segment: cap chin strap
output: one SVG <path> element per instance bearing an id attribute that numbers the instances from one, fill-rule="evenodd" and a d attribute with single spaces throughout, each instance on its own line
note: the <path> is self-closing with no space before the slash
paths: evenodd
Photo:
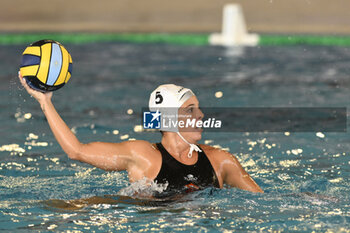
<path id="1" fill-rule="evenodd" d="M 187 143 L 190 147 L 190 148 L 189 152 L 187 156 L 189 157 L 187 158 L 191 158 L 192 156 L 193 151 L 199 152 L 203 152 L 202 151 L 197 145 L 189 143 L 180 133 L 181 132 L 177 132 L 177 133 L 182 140 Z"/>

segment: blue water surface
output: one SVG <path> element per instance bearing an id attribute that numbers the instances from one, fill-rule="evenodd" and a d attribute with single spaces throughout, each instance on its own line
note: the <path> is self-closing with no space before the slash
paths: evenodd
<path id="1" fill-rule="evenodd" d="M 292 232 L 350 232 L 350 184 L 349 133 L 332 132 L 220 133 L 204 133 L 201 142 L 227 149 L 236 156 L 248 173 L 252 176 L 266 193 L 256 194 L 232 188 L 216 189 L 211 188 L 190 194 L 177 201 L 156 202 L 120 195 L 120 191 L 130 186 L 126 172 L 107 172 L 79 162 L 68 159 L 55 140 L 41 111 L 38 103 L 23 90 L 16 77 L 21 54 L 26 45 L 0 46 L 0 117 L 1 121 L 0 140 L 0 231 L 7 232 L 49 231 L 66 232 L 105 232 L 109 231 L 136 232 L 178 232 L 182 231 L 201 232 L 267 232 L 271 231 Z M 161 137 L 160 133 L 138 132 L 138 127 L 141 123 L 141 109 L 147 106 L 150 92 L 160 84 L 173 83 L 191 88 L 197 95 L 201 106 L 210 107 L 348 107 L 350 102 L 350 49 L 342 47 L 310 46 L 279 46 L 244 48 L 229 48 L 202 46 L 185 46 L 154 44 L 98 43 L 78 45 L 65 44 L 72 56 L 74 64 L 73 76 L 67 85 L 54 93 L 53 102 L 61 116 L 83 143 L 95 141 L 120 142 L 132 139 L 142 139 L 157 143 Z M 216 92 L 222 92 L 222 98 L 216 98 Z"/>

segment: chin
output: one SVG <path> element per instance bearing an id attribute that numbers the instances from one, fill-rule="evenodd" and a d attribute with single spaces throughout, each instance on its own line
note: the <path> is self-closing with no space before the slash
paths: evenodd
<path id="1" fill-rule="evenodd" d="M 194 143 L 194 144 L 198 142 L 200 139 L 201 141 L 202 135 L 202 130 L 198 131 L 192 132 L 187 132 L 183 134 L 187 135 L 185 137 L 190 143 Z"/>
<path id="2" fill-rule="evenodd" d="M 197 142 L 201 140 L 202 136 L 202 133 L 201 132 L 197 132 L 196 135 L 195 141 Z"/>

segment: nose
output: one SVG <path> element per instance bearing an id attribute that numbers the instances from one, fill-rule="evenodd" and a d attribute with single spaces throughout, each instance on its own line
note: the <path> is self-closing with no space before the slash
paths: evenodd
<path id="1" fill-rule="evenodd" d="M 196 118 L 199 120 L 202 120 L 204 117 L 204 115 L 200 108 L 197 108 L 197 114 Z"/>

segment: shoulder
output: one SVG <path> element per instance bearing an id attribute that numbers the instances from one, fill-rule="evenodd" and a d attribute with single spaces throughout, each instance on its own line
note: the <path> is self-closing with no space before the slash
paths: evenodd
<path id="1" fill-rule="evenodd" d="M 157 165 L 160 160 L 161 156 L 161 155 L 155 144 L 153 144 L 150 142 L 143 140 L 134 140 L 130 141 L 127 141 L 127 146 L 133 161 L 135 165 L 136 164 L 141 167 L 145 167 L 147 163 L 150 166 Z"/>
<path id="2" fill-rule="evenodd" d="M 208 145 L 201 144 L 198 146 L 203 149 L 206 154 L 215 154 L 217 156 L 228 157 L 232 157 L 233 155 L 229 152 L 220 148 Z"/>
<path id="3" fill-rule="evenodd" d="M 208 145 L 201 144 L 198 146 L 203 149 L 205 153 L 208 157 L 213 159 L 217 161 L 220 161 L 229 160 L 236 163 L 239 163 L 237 159 L 234 155 L 227 151 L 219 148 Z"/>
<path id="4" fill-rule="evenodd" d="M 144 140 L 134 140 L 130 141 L 122 142 L 127 146 L 131 153 L 132 154 L 138 154 L 138 155 L 142 154 L 146 154 L 153 153 L 157 151 L 158 151 L 155 144 L 149 142 Z"/>
<path id="5" fill-rule="evenodd" d="M 145 140 L 132 140 L 128 141 L 122 142 L 126 144 L 131 148 L 136 148 L 134 149 L 141 148 L 152 148 L 154 147 L 154 143 L 153 145 L 152 143 Z"/>
<path id="6" fill-rule="evenodd" d="M 240 164 L 234 155 L 225 150 L 223 150 L 219 148 L 207 145 L 199 145 L 205 153 L 210 161 L 214 169 L 215 170 L 220 183 L 220 187 L 222 187 L 228 174 L 240 170 L 241 167 Z"/>
<path id="7" fill-rule="evenodd" d="M 145 177 L 152 179 L 157 176 L 156 172 L 160 169 L 161 165 L 161 154 L 157 149 L 155 145 L 147 141 L 141 140 L 133 140 L 124 142 L 130 154 L 131 158 L 130 162 L 128 165 L 128 173 L 129 177 L 132 182 L 141 179 Z"/>

